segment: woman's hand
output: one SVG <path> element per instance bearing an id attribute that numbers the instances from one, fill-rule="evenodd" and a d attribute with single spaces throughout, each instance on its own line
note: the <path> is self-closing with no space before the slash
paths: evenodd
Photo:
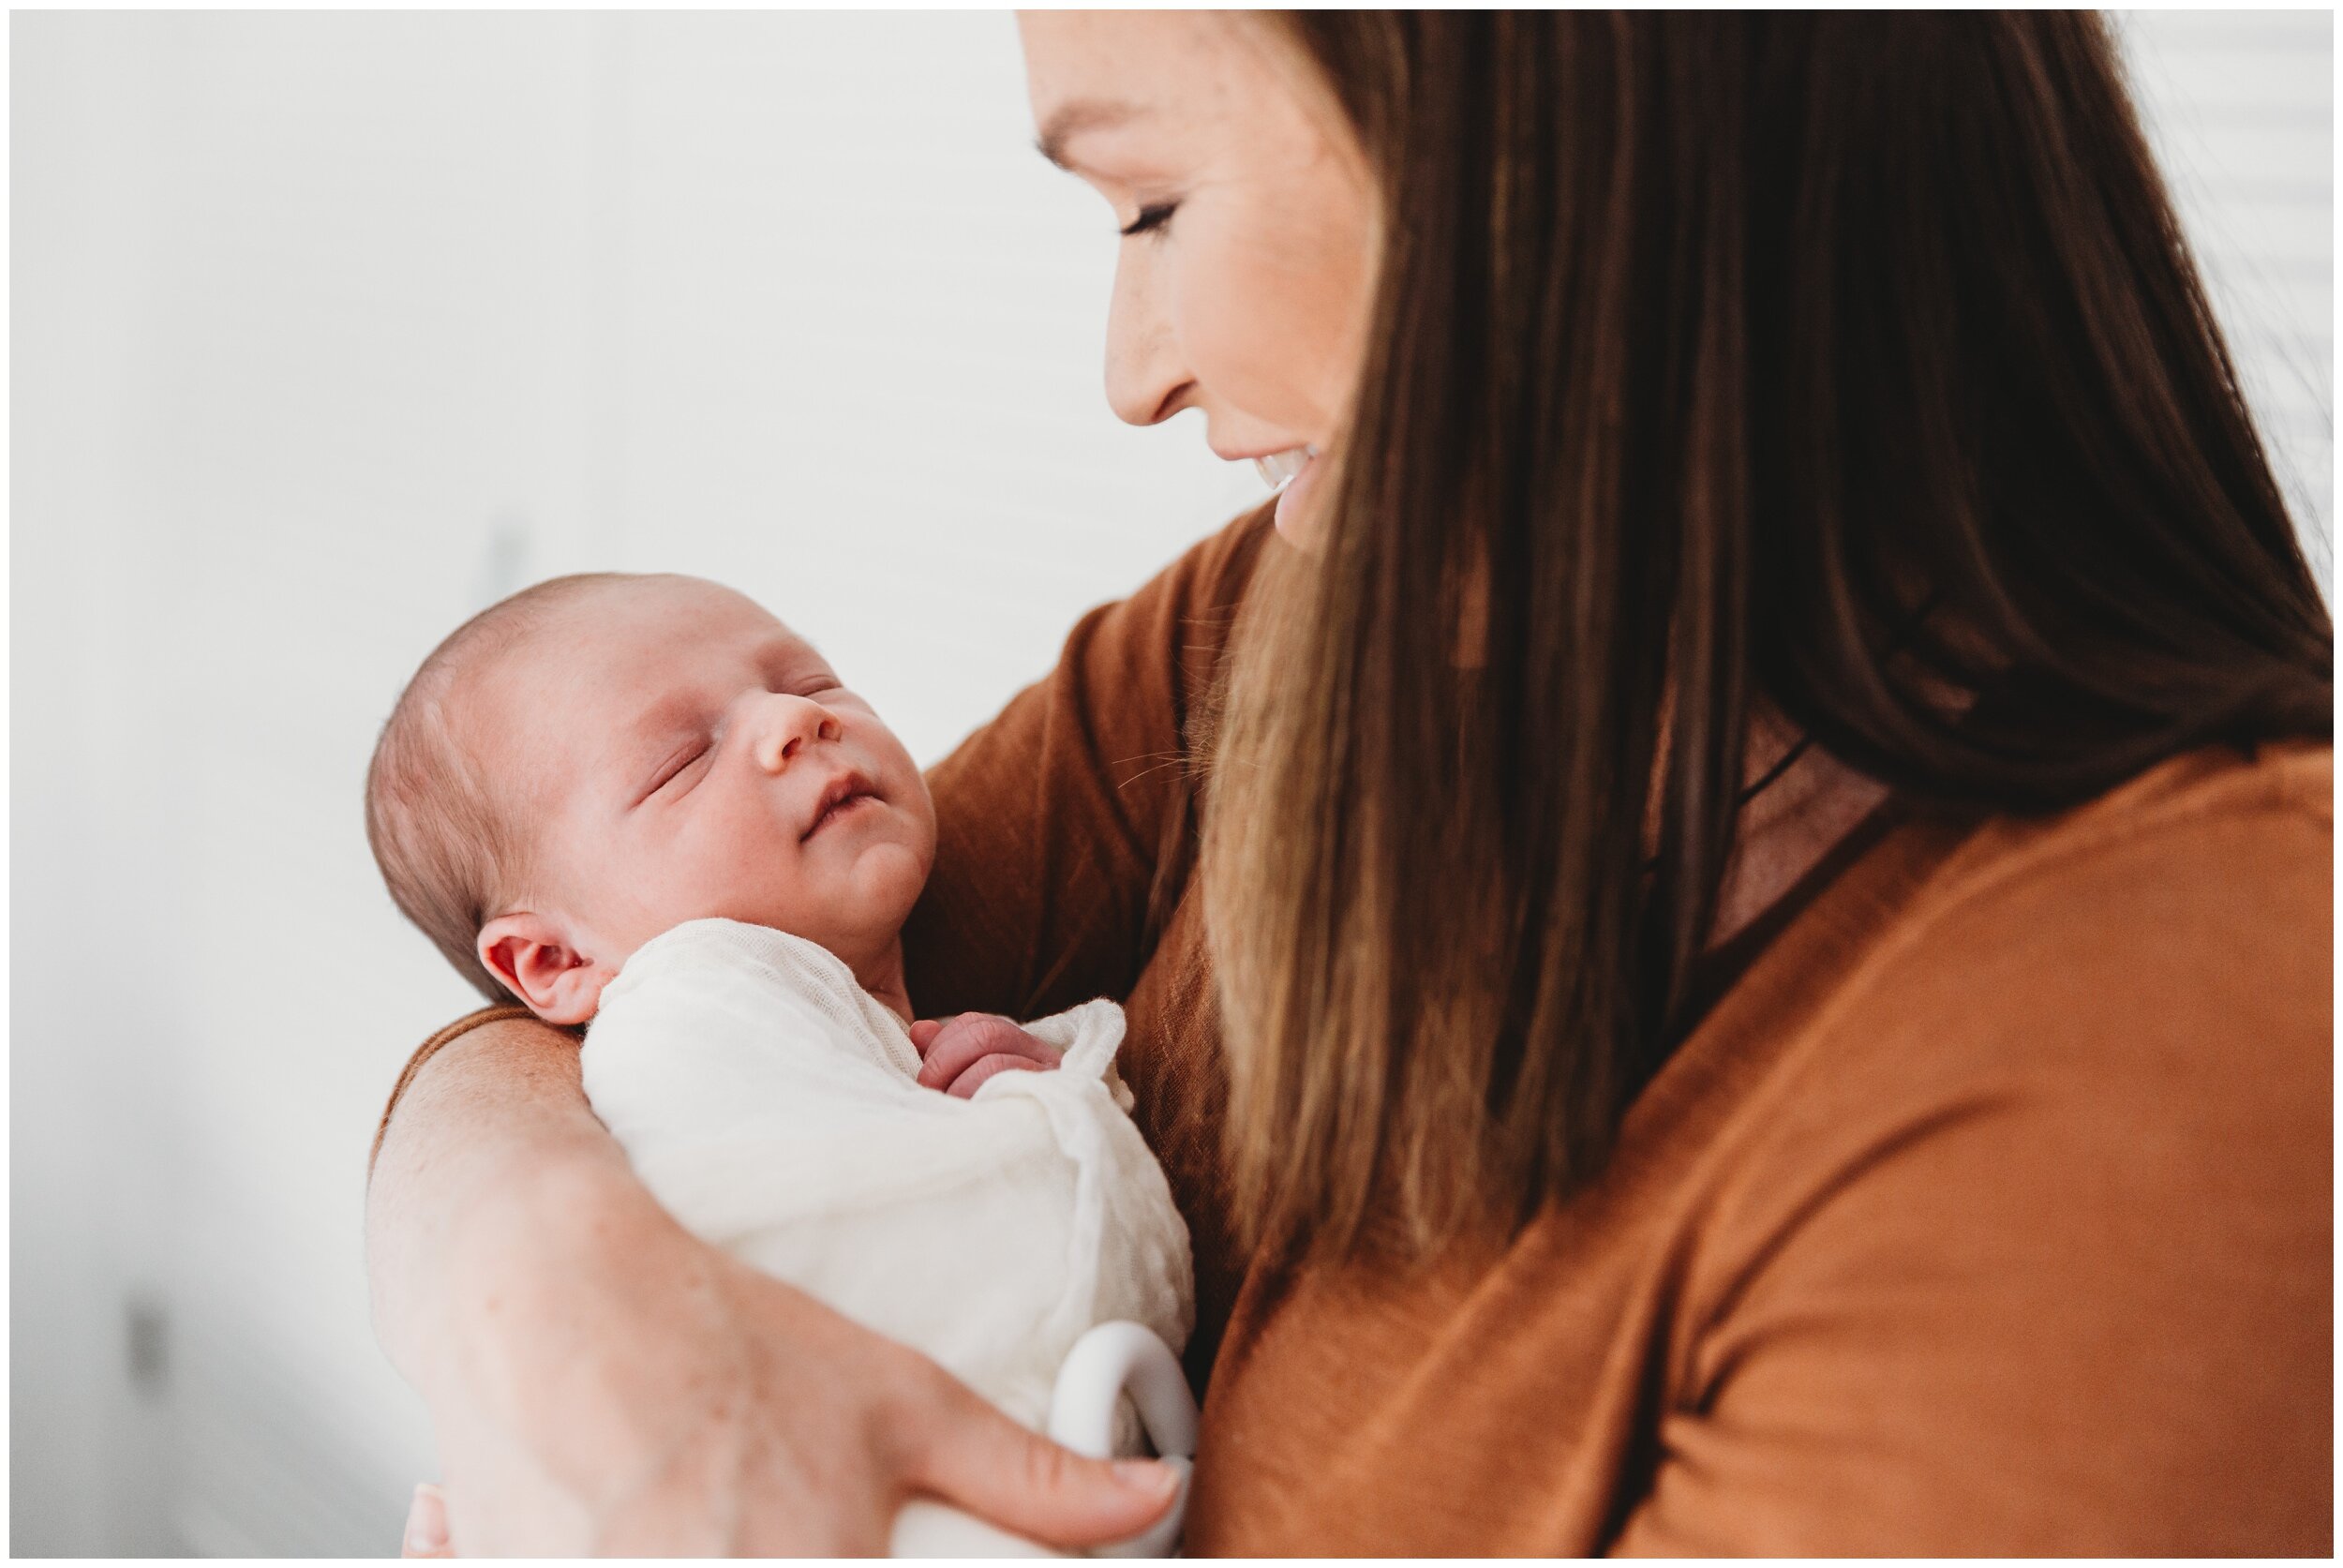
<path id="1" fill-rule="evenodd" d="M 644 1191 L 578 1092 L 575 1048 L 554 1031 L 521 1022 L 489 1026 L 451 1045 L 419 1072 L 386 1137 L 370 1197 L 369 1244 L 380 1324 L 387 1348 L 430 1405 L 441 1456 L 447 1544 L 458 1554 L 848 1553 L 883 1551 L 895 1513 L 910 1496 L 932 1495 L 1024 1535 L 1068 1546 L 1123 1538 L 1159 1516 L 1176 1485 L 1161 1466 L 1082 1460 L 1015 1425 L 927 1359 L 874 1334 L 685 1233 Z"/>
<path id="2" fill-rule="evenodd" d="M 558 1420 L 486 1421 L 441 1437 L 451 1542 L 464 1554 L 578 1552 L 636 1556 L 884 1553 L 894 1514 L 910 1496 L 933 1495 L 1024 1535 L 1068 1546 L 1114 1539 L 1144 1528 L 1169 1501 L 1175 1482 L 1160 1466 L 1115 1467 L 1078 1458 L 1017 1426 L 925 1358 L 856 1325 L 808 1297 L 686 1237 L 696 1257 L 676 1256 L 682 1287 L 649 1334 L 602 1352 L 613 1365 L 554 1377 L 565 1409 Z M 631 1320 L 654 1304 L 649 1292 L 620 1305 Z"/>
<path id="3" fill-rule="evenodd" d="M 921 1021 L 910 1025 L 910 1037 L 923 1062 L 918 1077 L 920 1084 L 965 1098 L 992 1075 L 1005 1070 L 1047 1070 L 1059 1067 L 1061 1053 L 1003 1016 L 967 1012 L 939 1021 Z"/>

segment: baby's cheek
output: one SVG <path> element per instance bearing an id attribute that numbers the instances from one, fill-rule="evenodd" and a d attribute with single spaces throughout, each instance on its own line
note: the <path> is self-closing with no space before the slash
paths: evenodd
<path id="1" fill-rule="evenodd" d="M 911 845 L 919 862 L 922 874 L 933 865 L 937 844 L 937 825 L 933 806 L 922 790 L 918 810 L 914 818 Z"/>
<path id="2" fill-rule="evenodd" d="M 688 874 L 693 887 L 679 891 L 704 903 L 714 894 L 729 917 L 787 930 L 800 922 L 807 909 L 804 859 L 794 837 L 777 831 L 769 814 L 739 814 L 695 846 Z"/>

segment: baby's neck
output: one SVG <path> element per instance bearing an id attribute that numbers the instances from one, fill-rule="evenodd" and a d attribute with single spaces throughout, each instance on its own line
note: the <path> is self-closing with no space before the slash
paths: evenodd
<path id="1" fill-rule="evenodd" d="M 858 983 L 908 1025 L 914 1019 L 905 982 L 903 947 L 899 936 L 874 960 L 851 964 Z"/>

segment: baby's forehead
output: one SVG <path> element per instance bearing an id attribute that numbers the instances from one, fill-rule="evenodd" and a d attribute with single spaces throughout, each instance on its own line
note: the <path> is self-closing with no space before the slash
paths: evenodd
<path id="1" fill-rule="evenodd" d="M 811 653 L 812 644 L 747 595 L 717 582 L 682 575 L 649 575 L 617 579 L 568 605 L 564 623 L 539 628 L 550 643 L 575 648 L 579 636 L 640 642 L 675 654 L 702 646 L 783 646 Z"/>
<path id="2" fill-rule="evenodd" d="M 462 705 L 500 726 L 515 723 L 514 706 L 540 710 L 639 700 L 651 689 L 716 666 L 814 664 L 821 659 L 811 644 L 743 593 L 703 579 L 680 576 L 621 577 L 595 584 L 520 623 L 455 678 Z"/>

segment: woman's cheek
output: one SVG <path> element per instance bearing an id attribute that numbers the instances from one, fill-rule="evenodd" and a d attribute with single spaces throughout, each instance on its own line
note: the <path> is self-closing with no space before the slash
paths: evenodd
<path id="1" fill-rule="evenodd" d="M 1174 309 L 1183 343 L 1199 381 L 1248 415 L 1304 440 L 1321 440 L 1329 433 L 1333 405 L 1325 391 L 1341 381 L 1341 367 L 1333 362 L 1340 342 L 1340 300 L 1332 300 L 1315 259 L 1284 236 L 1258 234 L 1251 236 L 1206 235 L 1184 253 L 1174 280 Z"/>

